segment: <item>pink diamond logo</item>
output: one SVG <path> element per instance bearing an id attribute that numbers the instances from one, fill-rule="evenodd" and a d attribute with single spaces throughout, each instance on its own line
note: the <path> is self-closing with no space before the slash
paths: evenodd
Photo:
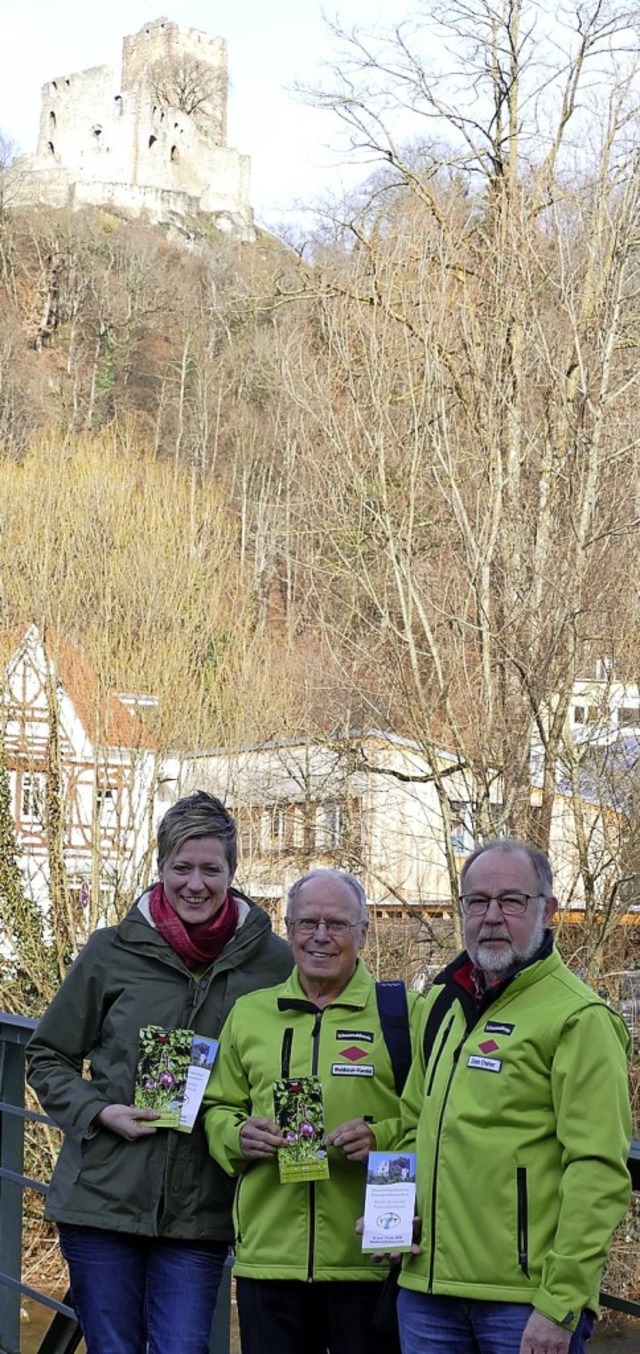
<path id="1" fill-rule="evenodd" d="M 499 1046 L 495 1041 L 491 1039 L 479 1044 L 480 1049 L 484 1054 L 488 1054 L 498 1050 Z"/>
<path id="2" fill-rule="evenodd" d="M 341 1050 L 341 1055 L 351 1061 L 356 1061 L 368 1055 L 366 1051 L 355 1046 L 351 1046 L 351 1047 Z"/>

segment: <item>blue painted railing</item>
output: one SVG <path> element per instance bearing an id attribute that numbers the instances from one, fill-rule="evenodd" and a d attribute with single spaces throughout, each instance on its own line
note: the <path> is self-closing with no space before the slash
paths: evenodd
<path id="1" fill-rule="evenodd" d="M 23 1192 L 26 1187 L 46 1196 L 47 1184 L 24 1175 L 24 1138 L 26 1122 L 51 1124 L 51 1120 L 42 1113 L 25 1108 L 25 1046 L 36 1022 L 24 1017 L 0 1013 L 0 1354 L 20 1354 L 20 1310 L 23 1297 L 31 1298 L 54 1312 L 53 1320 L 40 1346 L 39 1354 L 72 1354 L 82 1339 L 74 1314 L 68 1303 L 58 1301 L 42 1291 L 23 1283 L 21 1277 L 23 1218 Z M 230 1354 L 230 1267 L 227 1267 L 221 1289 L 212 1331 L 211 1354 Z"/>

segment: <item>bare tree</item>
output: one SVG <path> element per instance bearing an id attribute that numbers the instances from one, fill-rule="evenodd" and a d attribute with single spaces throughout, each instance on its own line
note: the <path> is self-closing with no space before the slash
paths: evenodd
<path id="1" fill-rule="evenodd" d="M 147 79 L 151 95 L 159 108 L 179 110 L 188 116 L 204 131 L 212 134 L 219 144 L 223 144 L 224 132 L 224 107 L 226 95 L 226 71 L 188 54 L 175 54 L 152 63 L 147 72 Z"/>
<path id="2" fill-rule="evenodd" d="M 306 509 L 319 504 L 326 581 L 332 571 L 336 586 L 318 594 L 318 606 L 345 662 L 362 646 L 388 667 L 397 720 L 418 736 L 434 769 L 442 740 L 456 752 L 478 834 L 504 827 L 550 845 L 557 794 L 558 759 L 573 681 L 591 657 L 614 598 L 630 588 L 624 553 L 613 548 L 620 535 L 628 548 L 639 529 L 633 489 L 637 482 L 637 250 L 640 182 L 634 133 L 637 115 L 637 45 L 624 46 L 632 17 L 620 4 L 577 9 L 560 41 L 555 29 L 542 57 L 535 43 L 539 7 L 519 3 L 433 9 L 416 29 L 398 28 L 387 43 L 342 34 L 347 50 L 338 91 L 321 98 L 347 122 L 355 146 L 389 166 L 341 216 L 343 250 L 324 251 L 305 283 L 317 315 L 315 360 L 290 346 L 283 363 L 291 397 L 304 412 L 315 466 L 315 486 Z M 532 804 L 529 751 L 534 730 L 544 749 L 541 794 Z M 426 52 L 439 50 L 433 34 L 447 29 L 447 72 L 428 70 Z M 574 839 L 573 858 L 589 898 L 593 871 Z M 409 110 L 414 132 L 409 152 L 394 131 Z M 451 822 L 447 785 L 438 784 L 446 836 Z M 457 862 L 446 840 L 452 893 L 457 887 Z M 421 127 L 430 139 L 416 146 Z"/>

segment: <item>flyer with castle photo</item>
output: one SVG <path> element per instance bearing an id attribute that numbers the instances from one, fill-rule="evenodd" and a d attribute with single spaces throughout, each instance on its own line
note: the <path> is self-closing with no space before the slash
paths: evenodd
<path id="1" fill-rule="evenodd" d="M 416 1158 L 414 1153 L 372 1152 L 368 1157 L 362 1245 L 363 1251 L 389 1252 L 400 1252 L 409 1251 L 412 1243 L 416 1187 Z"/>

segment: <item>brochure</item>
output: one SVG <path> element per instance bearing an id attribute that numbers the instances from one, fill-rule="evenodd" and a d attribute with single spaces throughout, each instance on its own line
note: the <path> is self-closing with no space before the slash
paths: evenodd
<path id="1" fill-rule="evenodd" d="M 274 1117 L 287 1141 L 287 1146 L 278 1150 L 278 1160 L 281 1183 L 316 1180 L 328 1178 L 329 1170 L 325 1139 L 323 1099 L 320 1080 L 313 1075 L 299 1078 L 288 1078 L 274 1082 Z"/>
<path id="2" fill-rule="evenodd" d="M 190 1132 L 194 1125 L 218 1048 L 218 1042 L 186 1029 L 167 1029 L 151 1025 L 140 1030 L 140 1049 L 134 1103 L 137 1107 L 153 1109 L 159 1112 L 161 1117 L 153 1122 L 158 1126 Z"/>
<path id="3" fill-rule="evenodd" d="M 362 1241 L 362 1251 L 391 1252 L 410 1251 L 413 1236 L 413 1221 L 415 1213 L 416 1175 L 416 1158 L 414 1153 L 372 1152 L 368 1158 L 364 1213 L 364 1227 Z"/>

